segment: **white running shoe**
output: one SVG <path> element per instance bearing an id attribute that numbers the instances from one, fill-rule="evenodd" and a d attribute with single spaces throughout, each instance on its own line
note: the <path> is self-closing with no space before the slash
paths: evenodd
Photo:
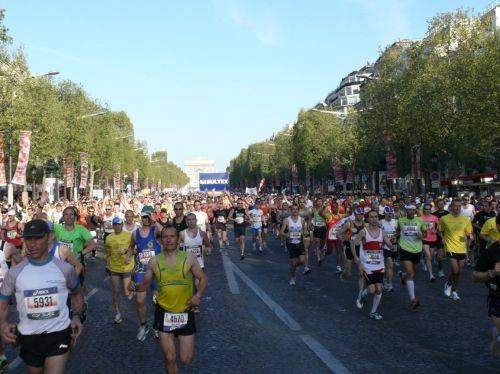
<path id="1" fill-rule="evenodd" d="M 139 341 L 143 341 L 145 340 L 147 335 L 149 331 L 149 329 L 147 325 L 141 325 L 139 328 L 137 336 L 137 338 Z"/>
<path id="2" fill-rule="evenodd" d="M 438 277 L 440 278 L 444 278 L 445 276 L 444 272 L 442 271 L 444 270 L 439 270 L 437 274 Z"/>
<path id="3" fill-rule="evenodd" d="M 114 319 L 114 323 L 117 324 L 119 324 L 123 322 L 123 320 L 121 316 L 121 314 L 116 314 Z"/>
<path id="4" fill-rule="evenodd" d="M 296 284 L 295 278 L 291 278 L 289 282 L 290 287 L 291 286 L 295 286 Z"/>
<path id="5" fill-rule="evenodd" d="M 456 301 L 460 300 L 460 298 L 457 292 L 455 291 L 453 291 L 452 294 L 452 298 L 455 302 Z"/>
<path id="6" fill-rule="evenodd" d="M 447 281 L 444 286 L 444 292 L 445 296 L 449 297 L 450 299 L 452 292 L 452 287 Z"/>

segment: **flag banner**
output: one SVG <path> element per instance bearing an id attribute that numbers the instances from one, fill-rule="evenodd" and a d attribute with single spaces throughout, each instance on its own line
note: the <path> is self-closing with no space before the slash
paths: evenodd
<path id="1" fill-rule="evenodd" d="M 84 152 L 80 152 L 79 156 L 80 156 L 81 169 L 80 174 L 80 181 L 79 188 L 84 190 L 87 186 L 88 179 L 89 173 L 88 154 Z"/>
<path id="2" fill-rule="evenodd" d="M 107 191 L 110 187 L 110 184 L 109 177 L 105 172 L 104 177 L 104 187 Z"/>
<path id="3" fill-rule="evenodd" d="M 263 187 L 265 183 L 265 178 L 262 178 L 259 184 L 259 186 L 258 191 L 260 192 Z"/>
<path id="4" fill-rule="evenodd" d="M 229 173 L 225 172 L 206 173 L 200 172 L 199 175 L 199 187 L 200 191 L 209 191 L 213 190 L 220 191 L 227 190 L 229 187 Z"/>
<path id="5" fill-rule="evenodd" d="M 29 159 L 31 140 L 31 131 L 20 131 L 19 148 L 19 153 L 17 167 L 14 175 L 11 182 L 13 184 L 26 185 L 26 171 Z"/>
<path id="6" fill-rule="evenodd" d="M 421 158 L 420 145 L 415 145 L 412 149 L 412 172 L 413 178 L 417 179 L 421 178 L 420 159 Z"/>
<path id="7" fill-rule="evenodd" d="M 0 132 L 0 186 L 6 186 L 7 184 L 5 166 L 4 161 L 3 142 L 3 133 Z"/>
<path id="8" fill-rule="evenodd" d="M 114 183 L 114 190 L 121 190 L 122 186 L 121 185 L 121 179 L 120 168 L 120 164 L 116 163 L 115 168 L 116 172 L 115 172 L 113 181 Z"/>
<path id="9" fill-rule="evenodd" d="M 298 183 L 298 171 L 297 166 L 296 164 L 292 164 L 291 170 L 292 176 L 292 181 L 294 185 L 297 185 Z"/>
<path id="10" fill-rule="evenodd" d="M 386 154 L 386 161 L 387 175 L 387 179 L 397 179 L 398 175 L 397 174 L 397 159 L 396 152 L 390 148 L 388 148 Z"/>
<path id="11" fill-rule="evenodd" d="M 136 169 L 133 174 L 133 186 L 134 190 L 138 190 L 139 188 L 139 171 Z"/>
<path id="12" fill-rule="evenodd" d="M 74 171 L 72 158 L 71 154 L 66 155 L 65 166 L 66 184 L 66 188 L 71 188 L 73 187 L 74 179 Z"/>
<path id="13" fill-rule="evenodd" d="M 332 158 L 332 166 L 334 178 L 336 183 L 343 183 L 344 181 L 344 175 L 343 170 L 341 166 L 340 160 L 338 155 L 334 155 Z"/>

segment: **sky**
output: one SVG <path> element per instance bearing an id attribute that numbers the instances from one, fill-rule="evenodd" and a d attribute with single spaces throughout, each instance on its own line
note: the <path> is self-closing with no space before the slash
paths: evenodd
<path id="1" fill-rule="evenodd" d="M 6 9 L 5 23 L 14 39 L 14 47 L 24 47 L 31 71 L 35 74 L 55 70 L 61 72 L 57 79 L 69 79 L 82 85 L 89 94 L 114 110 L 125 110 L 134 124 L 136 138 L 146 141 L 151 151 L 167 150 L 170 160 L 182 167 L 186 158 L 201 157 L 214 159 L 217 171 L 224 171 L 230 160 L 251 143 L 264 140 L 296 119 L 300 108 L 307 109 L 322 101 L 348 73 L 376 60 L 381 49 L 398 39 L 419 39 L 425 36 L 428 21 L 436 14 L 462 8 L 483 11 L 492 0 L 338 0 L 310 1 L 214 0 L 174 1 L 90 0 L 82 1 L 60 0 L 2 0 L 0 7 Z"/>

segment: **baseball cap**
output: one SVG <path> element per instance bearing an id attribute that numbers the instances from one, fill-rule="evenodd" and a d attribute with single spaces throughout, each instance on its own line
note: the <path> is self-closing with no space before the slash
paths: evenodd
<path id="1" fill-rule="evenodd" d="M 14 216 L 12 215 L 16 215 L 16 212 L 13 210 L 9 210 L 7 213 L 7 215 Z"/>
<path id="2" fill-rule="evenodd" d="M 407 210 L 417 210 L 416 206 L 413 204 L 408 204 L 410 205 L 406 205 L 405 208 Z"/>
<path id="3" fill-rule="evenodd" d="M 354 210 L 354 214 L 364 214 L 364 212 L 363 208 L 358 207 Z"/>
<path id="4" fill-rule="evenodd" d="M 122 218 L 118 217 L 114 217 L 116 218 L 113 218 L 112 223 L 113 225 L 118 224 L 123 224 L 123 222 Z"/>
<path id="5" fill-rule="evenodd" d="M 49 226 L 46 221 L 45 221 L 41 219 L 36 219 L 28 222 L 25 225 L 23 233 L 23 237 L 27 238 L 30 237 L 37 237 L 39 238 L 44 236 L 50 233 L 50 229 Z"/>
<path id="6" fill-rule="evenodd" d="M 388 206 L 387 205 L 384 209 L 384 214 L 390 214 L 394 213 L 394 211 L 392 207 Z"/>

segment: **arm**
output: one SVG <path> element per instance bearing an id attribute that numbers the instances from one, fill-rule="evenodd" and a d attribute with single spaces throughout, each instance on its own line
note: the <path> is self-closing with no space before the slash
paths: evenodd
<path id="1" fill-rule="evenodd" d="M 83 269 L 83 265 L 77 259 L 74 255 L 67 247 L 63 247 L 63 252 L 64 250 L 63 256 L 69 264 L 70 264 L 74 267 L 77 274 L 78 275 L 82 274 Z"/>
<path id="2" fill-rule="evenodd" d="M 285 237 L 285 231 L 288 227 L 288 220 L 284 220 L 283 224 L 280 231 L 280 235 L 284 237 Z"/>
<path id="3" fill-rule="evenodd" d="M 189 302 L 189 306 L 199 306 L 201 299 L 201 297 L 207 286 L 208 282 L 207 277 L 205 273 L 201 268 L 197 260 L 191 253 L 189 256 L 190 266 L 191 264 L 190 270 L 193 275 L 198 282 L 196 288 L 197 292 L 193 296 Z"/>
<path id="4" fill-rule="evenodd" d="M 94 242 L 93 238 L 90 238 L 85 241 L 83 252 L 82 251 L 83 255 L 84 255 L 97 249 L 97 244 L 98 243 Z"/>
<path id="5" fill-rule="evenodd" d="M 383 233 L 383 240 L 385 244 L 386 244 L 388 248 L 391 248 L 391 250 L 395 250 L 395 246 L 391 241 L 391 240 L 387 235 L 386 233 Z"/>
<path id="6" fill-rule="evenodd" d="M 0 325 L 1 337 L 4 343 L 15 343 L 17 339 L 17 336 L 11 332 L 11 325 L 6 322 L 7 315 L 9 302 L 9 298 L 5 299 L 3 297 L 0 301 Z"/>
<path id="7" fill-rule="evenodd" d="M 200 230 L 202 233 L 203 242 L 203 246 L 207 248 L 211 248 L 211 242 L 208 236 L 207 232 L 202 231 Z"/>
<path id="8" fill-rule="evenodd" d="M 365 231 L 363 230 L 356 235 L 354 240 L 352 241 L 351 242 L 351 251 L 353 255 L 355 263 L 359 265 L 358 266 L 360 265 L 360 261 L 358 255 L 356 254 L 355 247 L 359 245 L 362 241 L 362 240 L 365 236 Z"/>
<path id="9" fill-rule="evenodd" d="M 156 265 L 156 261 L 154 257 L 149 261 L 145 276 L 144 276 L 142 280 L 139 284 L 133 283 L 135 282 L 130 282 L 129 286 L 129 290 L 139 292 L 145 292 L 150 286 L 153 280 L 153 270 Z"/>

